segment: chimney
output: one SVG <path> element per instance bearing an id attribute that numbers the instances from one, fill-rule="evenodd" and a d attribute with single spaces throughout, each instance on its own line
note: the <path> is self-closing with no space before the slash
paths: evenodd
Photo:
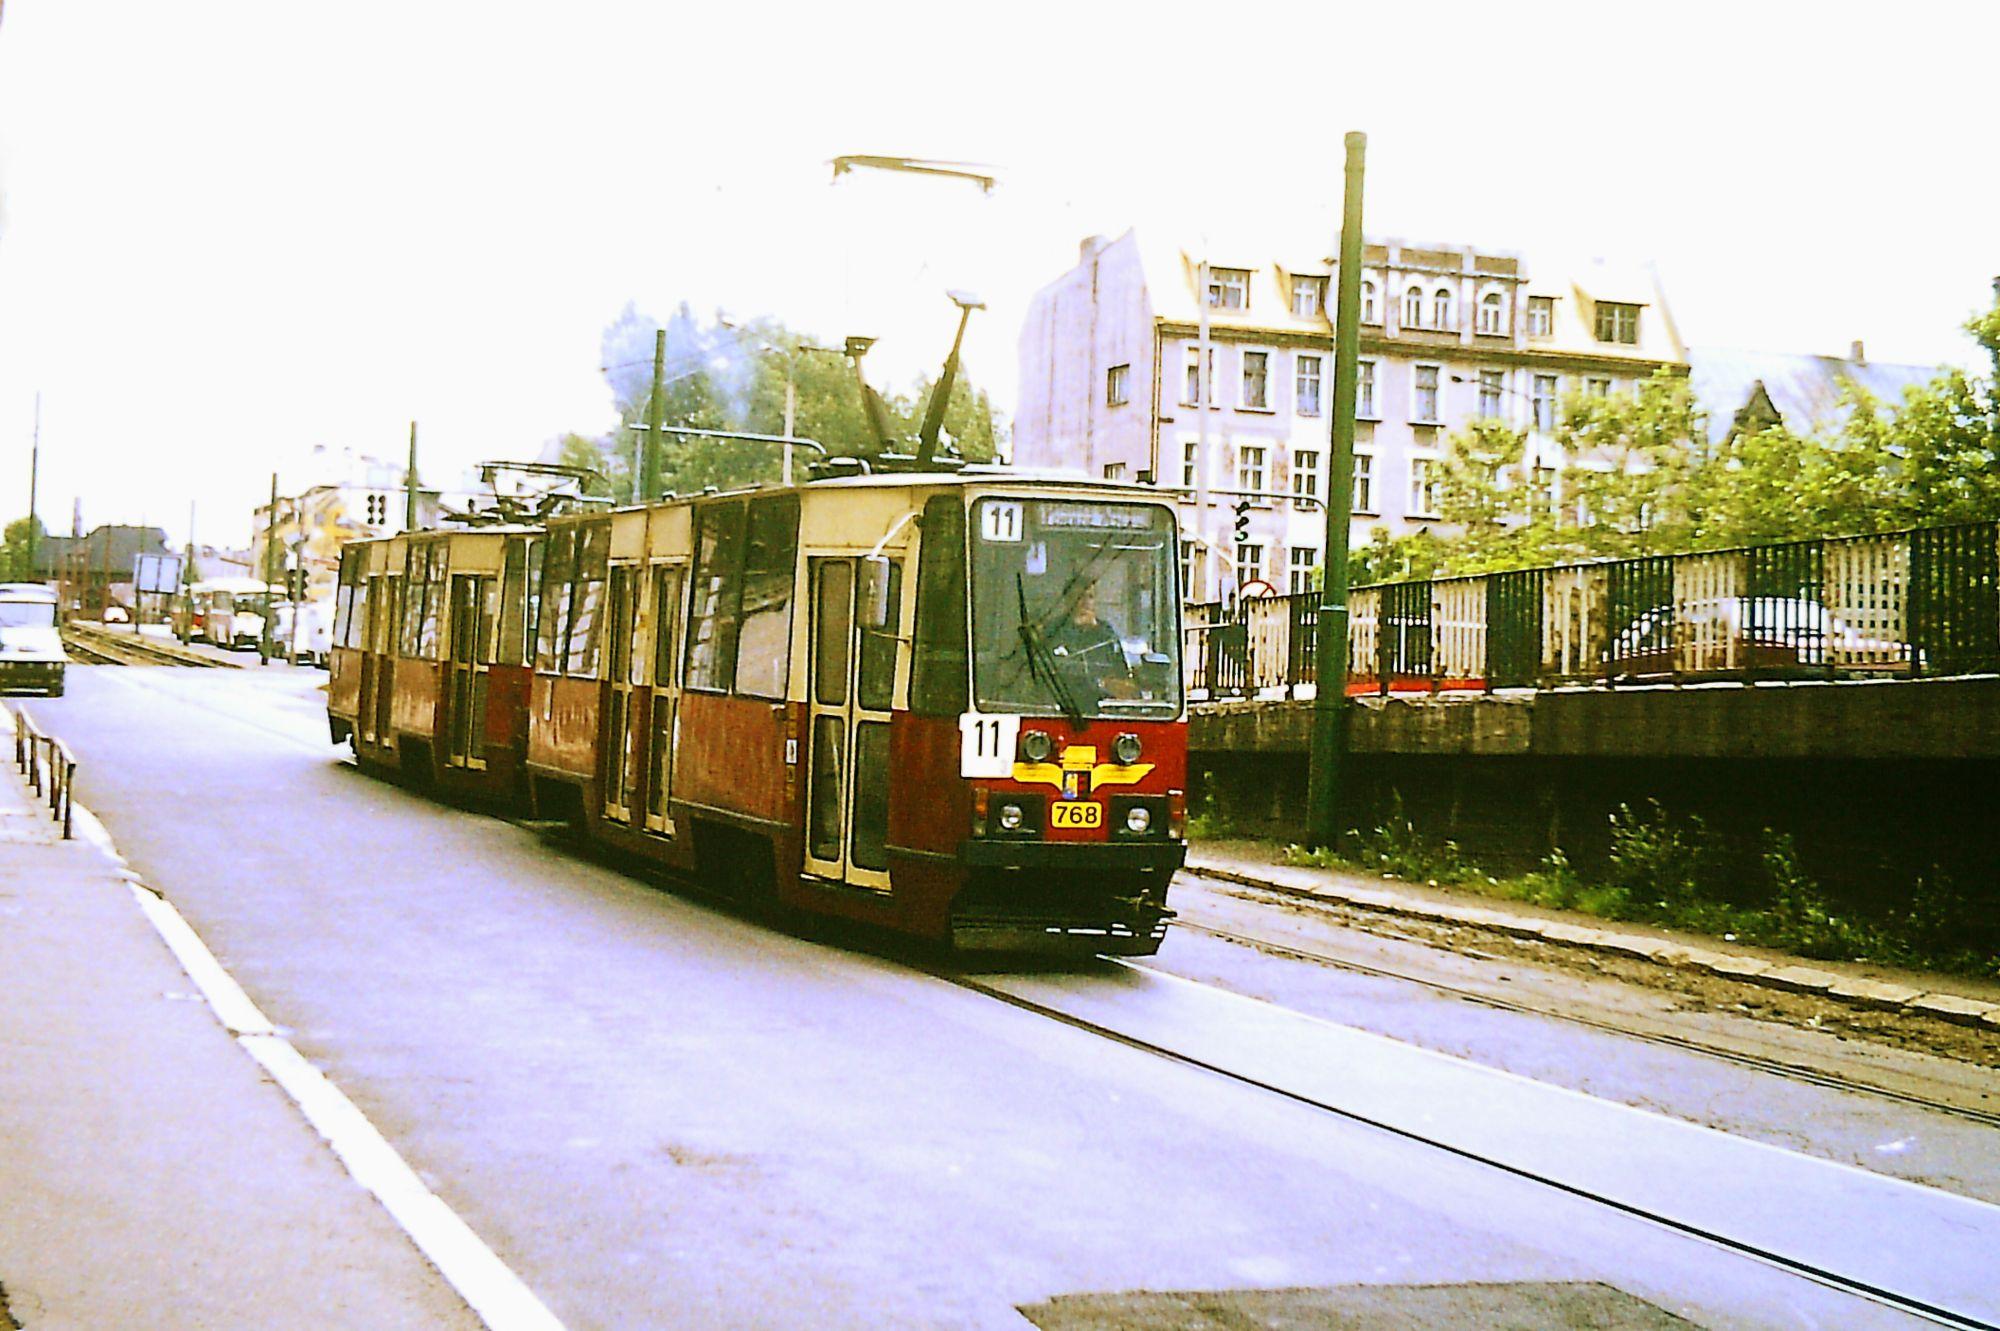
<path id="1" fill-rule="evenodd" d="M 1850 349 L 1849 360 L 1855 363 L 1865 363 L 1864 343 L 1860 340 L 1856 340 L 1851 343 Z"/>
<path id="2" fill-rule="evenodd" d="M 1091 235 L 1084 237 L 1079 246 L 1079 263 L 1088 263 L 1108 245 L 1108 240 L 1102 235 Z"/>

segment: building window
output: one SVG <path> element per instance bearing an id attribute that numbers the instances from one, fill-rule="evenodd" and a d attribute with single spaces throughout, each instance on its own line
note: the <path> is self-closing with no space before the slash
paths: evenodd
<path id="1" fill-rule="evenodd" d="M 1199 347 L 1188 347 L 1187 353 L 1183 405 L 1200 405 L 1202 401 L 1202 376 L 1199 369 L 1200 363 Z M 1210 347 L 1209 352 L 1206 377 L 1212 393 L 1214 365 L 1214 348 Z"/>
<path id="2" fill-rule="evenodd" d="M 1107 404 L 1115 406 L 1129 402 L 1129 380 L 1130 364 L 1111 366 L 1107 372 Z"/>
<path id="3" fill-rule="evenodd" d="M 1311 592 L 1318 587 L 1318 579 L 1315 575 L 1318 558 L 1318 548 L 1294 546 L 1289 553 L 1289 591 L 1294 594 Z"/>
<path id="4" fill-rule="evenodd" d="M 1481 300 L 1478 312 L 1477 331 L 1482 334 L 1497 335 L 1504 333 L 1504 304 L 1502 295 L 1496 291 L 1487 293 Z"/>
<path id="5" fill-rule="evenodd" d="M 1315 500 L 1318 494 L 1317 475 L 1321 454 L 1316 450 L 1295 450 L 1293 455 L 1292 490 L 1297 501 Z M 1295 507 L 1302 509 L 1312 506 L 1304 502 L 1295 502 Z"/>
<path id="6" fill-rule="evenodd" d="M 1421 287 L 1413 283 L 1406 289 L 1403 302 L 1402 323 L 1405 328 L 1418 328 L 1423 326 L 1424 293 Z"/>
<path id="7" fill-rule="evenodd" d="M 1296 360 L 1295 387 L 1295 408 L 1298 415 L 1313 417 L 1321 415 L 1322 357 L 1300 354 Z"/>
<path id="8" fill-rule="evenodd" d="M 1409 502 L 1406 514 L 1411 517 L 1435 517 L 1437 512 L 1437 466 L 1434 459 L 1418 457 L 1410 460 Z"/>
<path id="9" fill-rule="evenodd" d="M 1242 356 L 1242 392 L 1240 404 L 1243 409 L 1268 410 L 1268 371 L 1269 353 L 1245 351 Z"/>
<path id="10" fill-rule="evenodd" d="M 1554 514 L 1557 504 L 1556 469 L 1538 461 L 1530 470 L 1528 484 L 1528 511 L 1530 516 L 1538 516 L 1545 513 Z"/>
<path id="11" fill-rule="evenodd" d="M 1245 445 L 1239 448 L 1238 476 L 1238 488 L 1251 494 L 1260 494 L 1264 492 L 1266 448 L 1260 446 Z"/>
<path id="12" fill-rule="evenodd" d="M 1197 546 L 1194 541 L 1183 539 L 1180 543 L 1182 591 L 1184 600 L 1193 601 L 1197 591 L 1195 584 L 1195 561 Z"/>
<path id="13" fill-rule="evenodd" d="M 1182 488 L 1189 491 L 1196 489 L 1197 477 L 1199 443 L 1189 442 L 1184 445 L 1184 455 Z"/>
<path id="14" fill-rule="evenodd" d="M 1376 512 L 1372 486 L 1373 457 L 1370 453 L 1356 452 L 1353 457 L 1352 488 L 1352 507 L 1355 512 L 1371 514 Z"/>
<path id="15" fill-rule="evenodd" d="M 1381 319 L 1377 301 L 1377 285 L 1371 280 L 1364 280 L 1361 284 L 1361 322 L 1368 324 L 1379 324 Z"/>
<path id="16" fill-rule="evenodd" d="M 1433 326 L 1439 329 L 1448 330 L 1454 326 L 1452 315 L 1452 297 L 1448 288 L 1438 287 L 1434 295 L 1432 304 L 1433 316 Z"/>
<path id="17" fill-rule="evenodd" d="M 1124 481 L 1126 470 L 1126 463 L 1112 463 L 1103 465 L 1103 477 L 1108 481 Z"/>
<path id="18" fill-rule="evenodd" d="M 1639 309 L 1637 305 L 1598 301 L 1595 308 L 1595 337 L 1600 342 L 1636 344 L 1638 340 L 1638 327 Z"/>
<path id="19" fill-rule="evenodd" d="M 1209 268 L 1209 304 L 1213 308 L 1233 310 L 1244 310 L 1248 308 L 1249 271 L 1224 268 Z"/>
<path id="20" fill-rule="evenodd" d="M 1291 280 L 1291 296 L 1292 314 L 1302 318 L 1313 318 L 1319 316 L 1324 308 L 1324 294 L 1326 287 L 1326 278 L 1293 276 Z"/>
<path id="21" fill-rule="evenodd" d="M 1372 361 L 1359 361 L 1357 365 L 1357 402 L 1356 413 L 1358 418 L 1372 420 L 1377 418 L 1375 399 L 1375 378 L 1376 364 Z"/>
<path id="22" fill-rule="evenodd" d="M 1527 335 L 1532 338 L 1545 338 L 1551 336 L 1553 331 L 1553 310 L 1554 298 L 1545 296 L 1530 296 L 1528 300 L 1527 319 Z"/>
<path id="23" fill-rule="evenodd" d="M 1483 368 L 1478 374 L 1478 413 L 1484 417 L 1498 417 L 1502 411 L 1503 371 Z"/>
<path id="24" fill-rule="evenodd" d="M 1439 385 L 1440 367 L 1433 365 L 1417 365 L 1414 369 L 1414 388 L 1412 422 L 1434 424 L 1439 423 Z"/>
<path id="25" fill-rule="evenodd" d="M 1589 377 L 1585 379 L 1585 391 L 1590 397 L 1604 398 L 1609 396 L 1612 386 L 1612 382 L 1609 378 Z"/>
<path id="26" fill-rule="evenodd" d="M 1264 548 L 1261 544 L 1246 544 L 1237 545 L 1236 550 L 1235 571 L 1238 588 L 1252 581 L 1261 580 L 1262 576 Z"/>
<path id="27" fill-rule="evenodd" d="M 1544 432 L 1552 432 L 1555 426 L 1555 418 L 1558 381 L 1557 376 L 1538 374 L 1533 377 L 1533 388 L 1531 397 L 1534 429 Z"/>

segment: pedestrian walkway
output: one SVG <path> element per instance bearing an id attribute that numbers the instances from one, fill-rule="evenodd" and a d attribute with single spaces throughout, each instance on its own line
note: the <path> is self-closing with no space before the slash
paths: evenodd
<path id="1" fill-rule="evenodd" d="M 1282 865 L 1255 853 L 1260 847 L 1246 843 L 1190 845 L 1188 872 L 1310 900 L 1476 928 L 1557 944 L 1637 957 L 1665 966 L 1689 969 L 1755 985 L 1820 996 L 1854 1005 L 1951 1022 L 2000 1035 L 2000 984 L 1964 977 L 1898 971 L 1868 963 L 1810 961 L 1701 936 L 1594 918 L 1504 899 L 1423 887 L 1336 870 Z"/>
<path id="2" fill-rule="evenodd" d="M 476 1328 L 480 1321 L 220 1022 L 142 907 L 143 888 L 108 852 L 83 837 L 67 842 L 13 768 L 11 719 L 0 711 L 0 978 L 0 1323 L 35 1331 L 122 1331 L 355 1327 Z"/>

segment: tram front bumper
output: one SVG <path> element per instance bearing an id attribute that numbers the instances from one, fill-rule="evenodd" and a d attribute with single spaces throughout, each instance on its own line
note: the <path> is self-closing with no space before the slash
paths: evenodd
<path id="1" fill-rule="evenodd" d="M 967 880 L 951 909 L 951 936 L 954 949 L 1080 955 L 1149 955 L 1156 951 L 1174 913 L 1166 907 L 1168 882 L 1185 859 L 1185 844 L 1165 839 L 1149 842 L 1048 842 L 1032 840 L 974 839 L 962 843 L 960 858 L 967 870 Z"/>

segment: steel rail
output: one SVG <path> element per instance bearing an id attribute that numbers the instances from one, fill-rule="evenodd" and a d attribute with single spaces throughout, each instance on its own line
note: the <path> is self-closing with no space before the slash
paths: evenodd
<path id="1" fill-rule="evenodd" d="M 1274 1095 L 1281 1099 L 1479 1164 L 1768 1265 L 1823 1286 L 1938 1325 L 1975 1331 L 2000 1331 L 1995 1324 L 1815 1266 L 1743 1240 L 1732 1239 L 1692 1223 L 1675 1220 L 1637 1204 L 1625 1202 L 1426 1134 L 1420 1130 L 1335 1105 L 1312 1096 L 1115 1029 L 1076 1014 L 981 983 L 977 978 L 934 966 L 921 969 L 943 982 L 1144 1053 Z M 1129 960 L 1117 960 L 1114 964 L 1145 970 Z M 1219 993 L 1229 992 L 1209 985 L 1198 986 Z"/>
<path id="2" fill-rule="evenodd" d="M 134 634 L 120 634 L 104 629 L 71 624 L 64 627 L 63 633 L 66 644 L 72 649 L 101 663 L 124 665 L 172 665 L 202 667 L 222 667 L 231 663 L 216 660 L 178 646 L 171 646 Z"/>
<path id="3" fill-rule="evenodd" d="M 1597 1031 L 1706 1056 L 1716 1060 L 1834 1090 L 1870 1096 L 1999 1128 L 2000 1113 L 1962 1106 L 1762 1056 L 1734 1051 L 1684 1036 L 1644 1031 L 1622 1024 L 1520 1002 L 1412 974 L 1193 922 L 1184 914 L 1177 917 L 1174 926 L 1244 946 L 1343 971 L 1409 983 L 1473 1003 L 1517 1014 L 1557 1020 Z"/>

